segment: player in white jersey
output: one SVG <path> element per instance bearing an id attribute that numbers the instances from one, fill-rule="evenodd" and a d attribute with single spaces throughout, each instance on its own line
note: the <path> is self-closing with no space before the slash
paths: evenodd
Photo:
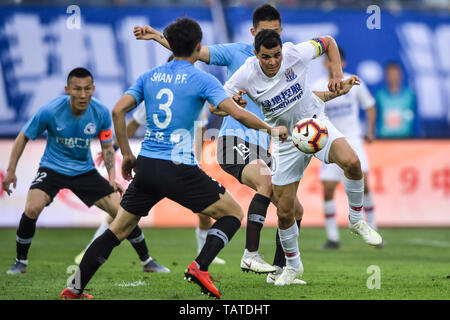
<path id="1" fill-rule="evenodd" d="M 366 243 L 377 246 L 382 240 L 381 236 L 367 225 L 362 215 L 363 189 L 363 177 L 358 157 L 344 137 L 324 115 L 324 102 L 343 93 L 342 69 L 337 46 L 333 38 L 328 36 L 315 39 L 295 45 L 291 43 L 282 44 L 279 34 L 272 30 L 263 30 L 255 36 L 255 57 L 249 57 L 243 66 L 224 84 L 228 94 L 233 95 L 242 90 L 261 108 L 266 122 L 272 125 L 285 125 L 289 133 L 288 142 L 292 139 L 290 131 L 299 120 L 309 117 L 316 117 L 324 122 L 328 130 L 329 138 L 325 147 L 313 155 L 323 162 L 338 164 L 344 171 L 344 185 L 349 201 L 350 230 L 361 235 Z M 274 197 L 277 204 L 278 230 L 286 259 L 286 265 L 280 277 L 275 281 L 275 285 L 288 285 L 304 273 L 298 246 L 298 228 L 295 222 L 293 206 L 299 183 L 304 171 L 311 159 L 311 155 L 303 154 L 291 143 L 281 143 L 273 139 L 273 149 L 277 167 L 272 177 Z M 328 88 L 333 92 L 319 93 L 320 99 L 308 87 L 306 77 L 308 62 L 326 52 L 330 60 L 333 76 Z"/>
<path id="2" fill-rule="evenodd" d="M 366 139 L 369 143 L 373 141 L 376 112 L 375 105 L 375 100 L 369 91 L 366 85 L 361 81 L 359 86 L 355 87 L 347 94 L 326 102 L 325 107 L 325 112 L 327 116 L 337 129 L 342 132 L 359 157 L 364 178 L 364 194 L 363 205 L 366 219 L 370 227 L 377 231 L 375 218 L 373 198 L 369 186 L 368 179 L 369 165 L 367 155 L 364 149 L 363 140 L 363 133 L 360 124 L 359 112 L 360 108 L 365 111 L 367 122 Z M 335 164 L 328 164 L 322 163 L 320 174 L 320 180 L 322 181 L 324 192 L 324 210 L 326 221 L 325 225 L 327 237 L 327 241 L 324 246 L 324 249 L 336 249 L 340 247 L 340 243 L 339 232 L 335 217 L 336 211 L 334 199 L 334 195 L 337 184 L 343 179 L 343 170 Z M 326 88 L 330 75 L 317 80 L 312 86 L 312 90 L 323 90 Z M 339 50 L 343 70 L 346 64 L 344 51 L 340 47 Z M 325 58 L 324 65 L 328 70 L 329 62 Z M 344 73 L 345 78 L 350 77 L 350 74 Z M 381 248 L 382 244 L 376 247 Z"/>

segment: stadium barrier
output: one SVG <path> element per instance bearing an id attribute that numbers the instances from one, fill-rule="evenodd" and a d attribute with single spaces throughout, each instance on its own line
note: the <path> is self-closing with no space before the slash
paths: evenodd
<path id="1" fill-rule="evenodd" d="M 370 184 L 374 195 L 377 224 L 382 227 L 450 227 L 450 140 L 402 140 L 384 141 L 380 140 L 366 146 L 371 167 Z M 10 196 L 0 189 L 0 227 L 16 227 L 23 211 L 29 186 L 35 175 L 38 167 L 38 160 L 42 156 L 46 140 L 39 140 L 28 143 L 17 169 L 17 187 Z M 68 190 L 62 190 L 55 198 L 52 204 L 44 210 L 38 222 L 38 226 L 51 227 L 80 227 L 97 226 L 106 214 L 94 207 L 88 208 Z M 324 226 L 324 220 L 322 205 L 322 187 L 319 180 L 320 161 L 314 158 L 308 167 L 300 184 L 298 195 L 305 210 L 302 226 Z M 198 219 L 191 211 L 165 198 L 153 208 L 147 217 L 141 220 L 141 226 L 164 227 L 191 227 L 197 225 Z M 236 182 L 234 178 L 223 171 L 215 160 L 216 142 L 209 142 L 204 146 L 202 166 L 205 171 L 223 185 L 237 199 L 245 213 L 255 192 L 251 189 Z M 348 222 L 347 198 L 341 183 L 336 191 L 337 220 L 340 226 L 346 226 Z M 13 140 L 0 140 L 0 180 L 4 177 Z M 276 209 L 271 203 L 267 216 L 265 226 L 276 226 Z M 131 144 L 133 152 L 137 154 L 140 147 L 139 140 L 133 140 Z M 100 149 L 99 142 L 93 142 L 92 152 L 94 159 Z M 117 154 L 117 177 L 121 178 L 120 169 L 121 157 Z M 105 168 L 100 168 L 101 173 L 106 176 Z M 128 182 L 120 180 L 126 186 Z M 242 223 L 246 225 L 246 217 Z"/>

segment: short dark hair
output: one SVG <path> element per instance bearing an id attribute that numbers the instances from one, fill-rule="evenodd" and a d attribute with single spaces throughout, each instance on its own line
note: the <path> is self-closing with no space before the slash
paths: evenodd
<path id="1" fill-rule="evenodd" d="M 171 23 L 170 25 L 165 28 L 163 33 L 169 44 L 174 55 L 180 57 L 189 57 L 193 53 L 196 46 L 202 39 L 202 31 L 200 26 L 195 20 L 187 18 L 178 18 L 176 22 Z"/>
<path id="2" fill-rule="evenodd" d="M 94 79 L 90 71 L 85 68 L 81 67 L 79 67 L 74 69 L 68 74 L 67 81 L 67 83 L 68 85 L 72 77 L 82 78 L 91 77 L 93 83 Z"/>
<path id="3" fill-rule="evenodd" d="M 255 41 L 254 45 L 256 52 L 260 52 L 261 46 L 263 46 L 268 49 L 271 49 L 279 45 L 281 48 L 282 46 L 282 42 L 280 36 L 275 30 L 269 29 L 265 29 L 261 31 L 255 36 Z"/>
<path id="4" fill-rule="evenodd" d="M 256 29 L 260 21 L 272 21 L 277 20 L 281 23 L 281 15 L 277 9 L 271 5 L 269 4 L 263 4 L 256 8 L 253 13 L 253 27 Z"/>

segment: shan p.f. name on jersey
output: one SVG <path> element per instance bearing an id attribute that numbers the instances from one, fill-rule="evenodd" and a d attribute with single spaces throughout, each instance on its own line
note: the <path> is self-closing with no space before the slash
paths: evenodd
<path id="1" fill-rule="evenodd" d="M 324 104 L 310 89 L 307 82 L 307 65 L 314 59 L 324 53 L 326 49 L 324 41 L 319 38 L 295 45 L 289 42 L 283 44 L 282 51 L 282 61 L 280 69 L 276 75 L 270 78 L 264 74 L 257 58 L 253 57 L 248 58 L 245 63 L 225 84 L 225 89 L 229 95 L 235 94 L 241 89 L 245 90 L 247 94 L 261 109 L 264 115 L 266 122 L 272 126 L 278 126 L 285 125 L 288 129 L 290 141 L 291 137 L 291 130 L 298 120 L 316 115 L 319 118 L 324 118 Z M 275 139 L 273 143 L 277 143 Z"/>

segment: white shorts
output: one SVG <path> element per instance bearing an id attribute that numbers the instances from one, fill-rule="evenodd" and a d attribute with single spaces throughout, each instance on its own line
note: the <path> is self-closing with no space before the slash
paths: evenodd
<path id="1" fill-rule="evenodd" d="M 337 165 L 333 163 L 327 164 L 322 163 L 320 171 L 320 181 L 341 181 L 343 177 L 343 170 Z M 358 156 L 360 160 L 362 172 L 366 174 L 369 170 L 369 165 L 367 155 L 364 148 L 363 140 L 360 138 L 354 138 L 348 139 L 347 140 Z"/>
<path id="2" fill-rule="evenodd" d="M 272 184 L 280 186 L 287 185 L 301 180 L 304 171 L 308 165 L 313 155 L 324 163 L 328 163 L 328 155 L 333 141 L 344 136 L 328 119 L 322 119 L 328 130 L 328 139 L 327 143 L 323 149 L 313 154 L 306 154 L 297 149 L 292 142 L 293 141 L 283 142 L 289 144 L 288 146 L 282 145 L 279 151 L 274 148 L 273 158 L 275 159 L 276 167 L 272 177 Z"/>

